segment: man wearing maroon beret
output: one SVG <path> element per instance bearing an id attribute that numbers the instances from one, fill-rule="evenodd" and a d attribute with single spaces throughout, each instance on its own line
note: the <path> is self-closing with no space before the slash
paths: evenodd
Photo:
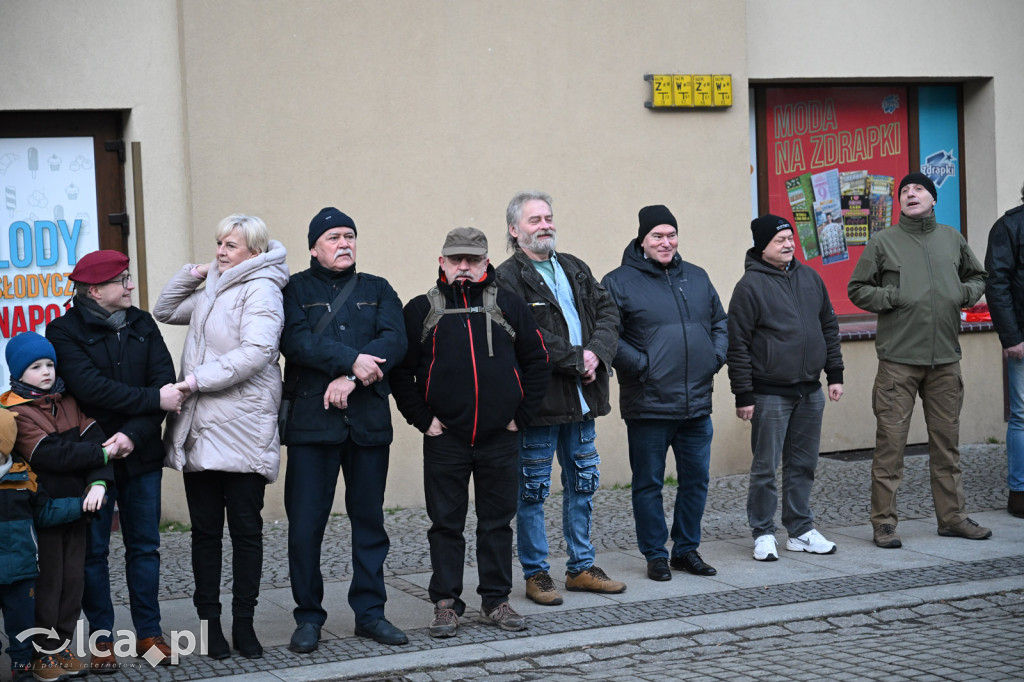
<path id="1" fill-rule="evenodd" d="M 113 650 L 114 614 L 111 598 L 108 557 L 114 501 L 118 504 L 125 551 L 125 572 L 130 598 L 130 610 L 137 638 L 137 652 L 141 656 L 154 647 L 165 656 L 160 665 L 170 665 L 170 650 L 162 636 L 158 596 L 162 461 L 161 424 L 167 411 L 179 409 L 181 396 L 173 386 L 175 375 L 171 356 L 151 315 L 132 305 L 128 256 L 116 251 L 102 249 L 79 258 L 70 277 L 76 284 L 73 307 L 46 327 L 46 336 L 54 346 L 65 385 L 87 415 L 96 420 L 109 437 L 104 444 L 114 465 L 115 484 L 108 487 L 109 500 L 88 530 L 83 611 L 89 620 L 90 634 L 96 634 L 90 671 L 96 674 L 116 673 L 118 666 Z"/>

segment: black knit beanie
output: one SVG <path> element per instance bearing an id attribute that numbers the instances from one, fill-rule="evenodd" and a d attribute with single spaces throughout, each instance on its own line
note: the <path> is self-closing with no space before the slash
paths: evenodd
<path id="1" fill-rule="evenodd" d="M 770 214 L 766 214 L 751 221 L 751 230 L 753 237 L 755 254 L 760 257 L 764 250 L 778 232 L 786 229 L 793 230 L 791 224 L 785 219 L 775 215 Z"/>
<path id="2" fill-rule="evenodd" d="M 338 227 L 350 227 L 357 234 L 355 223 L 350 217 L 336 208 L 332 207 L 325 207 L 312 219 L 309 225 L 308 238 L 308 246 L 311 249 L 321 235 L 330 229 Z"/>
<path id="3" fill-rule="evenodd" d="M 900 196 L 904 187 L 909 184 L 919 184 L 929 191 L 929 192 L 937 202 L 937 190 L 931 179 L 927 176 L 920 172 L 913 172 L 904 177 L 900 183 L 896 194 L 897 198 Z"/>
<path id="4" fill-rule="evenodd" d="M 651 230 L 660 225 L 666 224 L 671 225 L 678 230 L 677 221 L 669 209 L 663 205 L 654 205 L 645 207 L 640 210 L 638 215 L 639 221 L 637 244 L 641 243 Z"/>

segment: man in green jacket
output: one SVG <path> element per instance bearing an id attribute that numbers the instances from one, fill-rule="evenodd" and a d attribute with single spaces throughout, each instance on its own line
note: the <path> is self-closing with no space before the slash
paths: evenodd
<path id="1" fill-rule="evenodd" d="M 848 295 L 854 304 L 877 315 L 876 350 L 879 361 L 872 401 L 877 422 L 876 443 L 872 467 L 871 519 L 876 546 L 895 549 L 903 546 L 896 532 L 897 519 L 895 497 L 903 474 L 903 456 L 916 397 L 920 393 L 928 431 L 931 484 L 939 535 L 981 540 L 991 537 L 991 532 L 967 517 L 959 460 L 959 420 L 964 394 L 959 362 L 960 308 L 976 303 L 984 291 L 986 273 L 959 231 L 936 223 L 934 211 L 938 193 L 932 181 L 922 173 L 911 173 L 902 180 L 897 191 L 902 213 L 898 224 L 871 237 L 848 282 Z"/>

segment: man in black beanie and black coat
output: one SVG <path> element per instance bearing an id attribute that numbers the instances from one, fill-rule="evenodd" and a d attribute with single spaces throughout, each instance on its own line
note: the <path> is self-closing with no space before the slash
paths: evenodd
<path id="1" fill-rule="evenodd" d="M 308 244 L 311 256 L 309 269 L 293 275 L 283 291 L 285 323 L 279 347 L 286 360 L 283 410 L 286 423 L 281 442 L 289 448 L 285 478 L 285 506 L 289 524 L 288 555 L 296 628 L 288 647 L 295 653 L 309 653 L 316 650 L 327 614 L 323 607 L 324 586 L 320 568 L 321 544 L 335 495 L 339 470 L 345 477 L 345 506 L 352 528 L 352 581 L 347 598 L 355 616 L 355 635 L 392 645 L 408 643 L 407 636 L 384 617 L 386 595 L 382 568 L 390 546 L 384 523 L 383 505 L 392 435 L 388 374 L 403 358 L 407 347 L 401 302 L 385 278 L 356 271 L 356 228 L 353 219 L 333 206 L 322 209 L 309 223 Z"/>
<path id="2" fill-rule="evenodd" d="M 783 218 L 768 214 L 751 221 L 754 246 L 745 253 L 745 273 L 735 287 L 729 306 L 729 375 L 738 418 L 752 423 L 751 446 L 753 455 L 746 512 L 755 542 L 753 556 L 758 561 L 777 561 L 774 515 L 777 507 L 776 471 L 781 461 L 783 469 L 782 521 L 788 533 L 786 550 L 832 555 L 837 548 L 814 528 L 810 499 L 819 452 L 821 424 L 825 401 L 819 377 L 825 370 L 829 400 L 838 401 L 843 393 L 843 371 L 838 322 L 821 276 L 794 258 L 795 245 L 793 227 Z"/>

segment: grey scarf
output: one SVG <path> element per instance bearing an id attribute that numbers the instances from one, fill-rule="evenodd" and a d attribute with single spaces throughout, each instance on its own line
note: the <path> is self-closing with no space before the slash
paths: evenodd
<path id="1" fill-rule="evenodd" d="M 114 312 L 110 312 L 103 308 L 94 300 L 83 294 L 79 293 L 75 296 L 75 306 L 81 308 L 83 312 L 89 315 L 101 324 L 116 332 L 118 332 L 126 326 L 126 310 L 118 310 Z"/>

